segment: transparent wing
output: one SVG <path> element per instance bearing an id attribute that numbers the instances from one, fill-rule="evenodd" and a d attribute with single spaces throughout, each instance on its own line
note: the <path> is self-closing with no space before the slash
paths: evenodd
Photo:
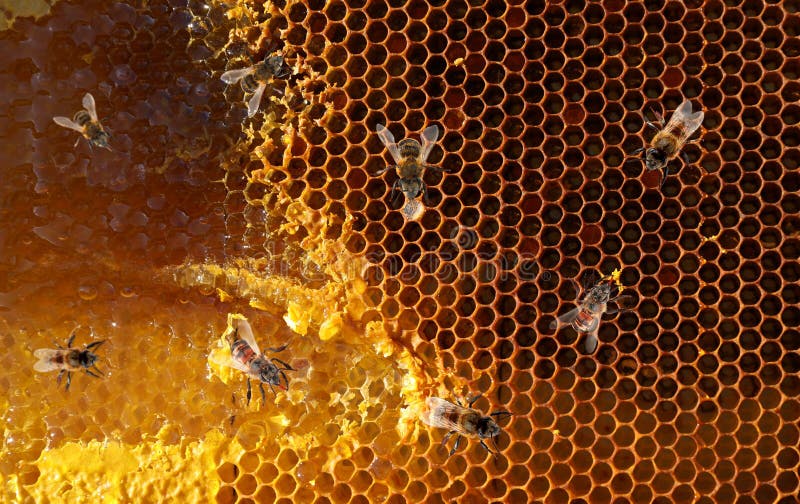
<path id="1" fill-rule="evenodd" d="M 404 206 L 402 212 L 405 218 L 409 220 L 415 220 L 420 217 L 424 210 L 424 206 L 422 204 L 419 200 L 406 197 Z"/>
<path id="2" fill-rule="evenodd" d="M 435 124 L 426 128 L 421 135 L 422 144 L 421 142 L 420 162 L 424 163 L 429 155 L 438 138 L 439 129 Z"/>
<path id="3" fill-rule="evenodd" d="M 432 427 L 447 429 L 449 431 L 454 430 L 460 432 L 464 431 L 463 427 L 449 419 L 449 417 L 457 418 L 468 411 L 467 409 L 437 397 L 430 397 L 426 399 L 426 408 L 422 415 L 422 422 Z"/>
<path id="4" fill-rule="evenodd" d="M 236 319 L 234 323 L 238 324 L 238 337 L 248 343 L 255 353 L 260 355 L 261 353 L 258 344 L 257 344 L 251 327 L 248 321 L 240 319 Z"/>
<path id="5" fill-rule="evenodd" d="M 82 103 L 83 107 L 88 111 L 93 121 L 98 122 L 98 116 L 97 116 L 95 100 L 92 94 L 86 93 L 83 98 Z"/>
<path id="6" fill-rule="evenodd" d="M 234 360 L 231 355 L 230 351 L 229 349 L 224 352 L 218 353 L 213 353 L 209 356 L 209 360 L 220 366 L 224 366 L 239 370 L 247 374 L 250 371 L 243 364 L 239 362 Z"/>
<path id="7" fill-rule="evenodd" d="M 224 82 L 228 84 L 232 84 L 237 82 L 252 72 L 253 68 L 252 66 L 247 68 L 232 70 L 228 71 L 222 74 L 221 79 Z"/>
<path id="8" fill-rule="evenodd" d="M 256 113 L 258 111 L 261 99 L 266 88 L 266 84 L 261 82 L 253 95 L 248 102 L 248 117 L 253 117 Z"/>
<path id="9" fill-rule="evenodd" d="M 585 348 L 587 354 L 593 354 L 596 350 L 598 346 L 598 337 L 597 330 L 595 330 L 589 333 L 588 333 L 586 337 Z"/>
<path id="10" fill-rule="evenodd" d="M 33 354 L 38 360 L 34 365 L 34 370 L 38 372 L 46 372 L 64 368 L 63 364 L 53 362 L 53 360 L 63 352 L 63 350 L 49 349 L 36 349 Z"/>
<path id="11" fill-rule="evenodd" d="M 376 132 L 384 145 L 386 146 L 395 162 L 399 164 L 402 160 L 399 150 L 395 142 L 395 140 L 391 132 L 383 125 L 379 123 L 376 127 Z"/>
<path id="12" fill-rule="evenodd" d="M 572 310 L 554 320 L 550 324 L 550 329 L 555 329 L 564 325 L 570 324 L 577 316 L 580 310 L 580 307 L 577 307 Z"/>
<path id="13" fill-rule="evenodd" d="M 688 100 L 684 100 L 678 108 L 673 114 L 664 130 L 673 131 L 677 134 L 679 140 L 678 144 L 679 148 L 684 145 L 690 136 L 699 128 L 703 121 L 704 117 L 704 113 L 700 111 L 692 113 L 692 103 Z"/>
<path id="14" fill-rule="evenodd" d="M 53 118 L 54 122 L 59 125 L 66 128 L 72 129 L 79 132 L 83 133 L 84 130 L 82 126 L 79 125 L 70 119 L 62 116 L 58 116 Z"/>

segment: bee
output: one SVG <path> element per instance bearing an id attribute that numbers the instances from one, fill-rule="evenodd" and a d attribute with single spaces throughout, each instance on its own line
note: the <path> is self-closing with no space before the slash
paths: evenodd
<path id="1" fill-rule="evenodd" d="M 663 175 L 660 186 L 664 184 L 669 173 L 668 162 L 680 155 L 687 165 L 690 164 L 687 154 L 681 151 L 688 139 L 702 124 L 705 114 L 701 111 L 692 113 L 692 106 L 690 100 L 684 100 L 672 116 L 666 126 L 662 116 L 654 111 L 659 124 L 661 128 L 652 122 L 646 121 L 646 125 L 658 131 L 650 142 L 650 147 L 641 147 L 632 152 L 633 156 L 641 153 L 647 171 L 663 169 Z"/>
<path id="2" fill-rule="evenodd" d="M 83 98 L 82 103 L 84 110 L 77 111 L 72 120 L 62 116 L 57 116 L 53 118 L 54 122 L 60 126 L 80 132 L 85 139 L 92 145 L 103 148 L 111 149 L 108 143 L 110 136 L 104 129 L 97 116 L 95 101 L 92 94 L 86 93 Z M 79 140 L 74 144 L 77 146 Z"/>
<path id="3" fill-rule="evenodd" d="M 243 372 L 247 377 L 247 401 L 249 405 L 251 398 L 251 379 L 258 380 L 263 402 L 266 402 L 266 395 L 262 384 L 267 383 L 274 394 L 276 392 L 272 386 L 276 385 L 288 390 L 288 379 L 284 371 L 295 371 L 290 365 L 277 358 L 268 358 L 261 352 L 255 340 L 249 323 L 237 320 L 235 329 L 227 335 L 226 339 L 230 345 L 231 356 L 220 360 L 213 359 L 217 364 L 230 367 Z M 276 348 L 267 348 L 269 352 L 277 353 L 283 351 L 288 345 L 288 343 Z M 280 377 L 284 380 L 285 386 L 281 386 Z M 278 367 L 274 362 L 279 364 L 283 367 Z"/>
<path id="4" fill-rule="evenodd" d="M 258 110 L 263 94 L 269 82 L 274 78 L 282 78 L 288 76 L 290 73 L 289 69 L 285 68 L 285 60 L 283 55 L 279 54 L 275 54 L 267 57 L 261 62 L 247 68 L 232 70 L 222 73 L 221 80 L 228 84 L 233 84 L 240 81 L 242 89 L 247 93 L 252 93 L 252 97 L 248 100 L 248 117 L 253 117 Z"/>
<path id="5" fill-rule="evenodd" d="M 484 440 L 491 438 L 497 447 L 495 438 L 502 431 L 494 417 L 505 415 L 511 416 L 511 412 L 503 411 L 494 411 L 487 416 L 471 406 L 482 396 L 478 395 L 468 401 L 468 407 L 463 407 L 457 398 L 458 405 L 440 398 L 432 397 L 426 398 L 426 408 L 422 416 L 423 423 L 432 427 L 448 429 L 447 433 L 442 441 L 442 445 L 446 444 L 450 437 L 455 434 L 456 440 L 448 455 L 452 456 L 458 448 L 462 437 L 475 438 L 479 439 L 481 444 L 490 454 L 497 455 L 486 444 Z"/>
<path id="6" fill-rule="evenodd" d="M 551 322 L 550 329 L 555 329 L 570 324 L 577 333 L 587 335 L 585 346 L 587 354 L 592 354 L 596 351 L 598 344 L 598 331 L 602 315 L 606 313 L 613 314 L 621 310 L 619 306 L 615 308 L 607 305 L 612 302 L 619 303 L 629 302 L 632 297 L 619 295 L 615 297 L 611 297 L 614 280 L 610 278 L 604 278 L 590 288 L 584 288 L 586 293 L 575 308 Z M 576 287 L 577 292 L 581 290 Z"/>
<path id="7" fill-rule="evenodd" d="M 380 175 L 392 168 L 396 168 L 400 178 L 395 181 L 392 187 L 393 199 L 401 192 L 405 195 L 406 202 L 402 211 L 406 218 L 411 219 L 418 217 L 422 210 L 422 206 L 416 199 L 421 193 L 427 204 L 428 195 L 426 185 L 422 179 L 425 168 L 437 171 L 445 171 L 445 169 L 425 164 L 426 160 L 430 153 L 438 137 L 438 127 L 434 125 L 428 127 L 421 134 L 422 143 L 412 139 L 405 139 L 397 143 L 389 130 L 383 125 L 377 124 L 376 131 L 380 139 L 389 151 L 396 165 L 390 165 L 375 174 Z"/>
<path id="8" fill-rule="evenodd" d="M 65 391 L 70 388 L 72 372 L 82 371 L 93 377 L 100 378 L 103 373 L 96 365 L 98 357 L 93 351 L 103 344 L 105 340 L 95 341 L 84 346 L 83 350 L 73 349 L 72 344 L 77 334 L 77 327 L 69 337 L 66 349 L 57 344 L 58 349 L 38 349 L 34 351 L 34 355 L 38 360 L 34 365 L 34 370 L 38 372 L 47 372 L 55 370 L 60 370 L 56 380 L 59 386 L 65 373 L 67 377 Z"/>

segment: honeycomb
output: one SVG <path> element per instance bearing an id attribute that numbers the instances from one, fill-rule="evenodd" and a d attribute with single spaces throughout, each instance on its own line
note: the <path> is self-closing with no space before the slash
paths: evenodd
<path id="1" fill-rule="evenodd" d="M 2 1 L 0 141 L 3 181 L 0 185 L 0 325 L 1 499 L 5 502 L 163 501 L 316 503 L 519 502 L 797 502 L 800 434 L 798 212 L 800 4 L 795 0 L 580 1 L 410 0 L 144 1 Z M 207 363 L 232 312 L 249 319 L 262 347 L 290 344 L 282 357 L 294 367 L 289 389 L 246 404 L 242 376 L 222 374 Z M 397 174 L 372 175 L 391 161 L 373 130 L 388 123 L 397 137 L 415 137 L 430 123 L 444 131 L 428 162 L 448 170 L 424 174 L 431 198 L 419 220 L 405 221 L 389 192 Z M 476 408 L 509 410 L 496 460 L 472 441 L 448 458 L 442 432 L 419 425 L 424 397 L 454 398 L 483 392 Z M 659 176 L 627 156 L 649 138 L 642 114 L 670 113 L 685 97 L 705 111 L 701 142 L 685 147 L 690 160 L 659 189 Z M 573 280 L 617 270 L 636 307 L 602 322 L 598 352 L 584 356 L 573 330 L 550 331 L 550 321 L 575 305 Z M 76 345 L 105 337 L 100 353 L 104 380 L 75 375 L 69 393 L 56 387 L 55 374 L 34 374 L 32 351 L 61 343 L 78 326 Z M 260 113 L 248 121 L 242 90 L 218 80 L 223 71 L 253 64 L 277 42 L 294 74 L 262 100 Z M 85 91 L 93 92 L 114 151 L 94 150 L 51 121 L 54 115 L 72 115 Z"/>

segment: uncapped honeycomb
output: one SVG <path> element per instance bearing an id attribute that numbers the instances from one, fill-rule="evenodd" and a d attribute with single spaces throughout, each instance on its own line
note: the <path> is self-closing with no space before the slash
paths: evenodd
<path id="1" fill-rule="evenodd" d="M 64 0 L 0 3 L 0 138 L 0 342 L 0 489 L 3 502 L 132 502 L 425 503 L 798 502 L 800 468 L 799 243 L 800 2 L 748 0 L 670 1 L 362 0 L 332 1 Z M 289 389 L 246 402 L 244 378 L 209 364 L 233 313 L 248 319 L 262 348 L 290 345 L 278 356 L 292 365 Z M 398 174 L 373 175 L 392 161 L 374 131 L 387 123 L 397 138 L 414 137 L 433 123 L 443 132 L 428 161 L 448 171 L 425 173 L 430 199 L 420 219 L 407 222 L 389 191 Z M 478 393 L 480 410 L 508 409 L 496 460 L 472 441 L 448 458 L 443 435 L 418 421 L 426 396 L 453 400 Z M 664 183 L 628 155 L 652 137 L 643 124 L 658 112 L 668 117 L 685 97 L 706 112 L 700 142 L 684 148 L 690 160 Z M 596 354 L 583 355 L 574 330 L 550 331 L 550 322 L 576 305 L 574 282 L 617 271 L 634 309 L 603 320 Z M 99 351 L 103 380 L 75 374 L 69 393 L 56 386 L 55 374 L 33 373 L 33 350 L 62 344 L 77 326 L 76 346 L 106 338 Z M 224 71 L 254 64 L 277 45 L 293 75 L 268 90 L 254 119 L 246 120 L 246 95 L 219 80 Z M 51 118 L 75 113 L 85 92 L 93 93 L 113 150 L 93 149 Z"/>

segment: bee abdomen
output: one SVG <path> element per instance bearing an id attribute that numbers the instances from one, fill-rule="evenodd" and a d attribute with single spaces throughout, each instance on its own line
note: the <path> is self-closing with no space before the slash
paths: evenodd
<path id="1" fill-rule="evenodd" d="M 252 93 L 255 92 L 259 85 L 259 81 L 254 74 L 247 74 L 241 81 L 241 86 L 244 91 L 248 93 Z"/>
<path id="2" fill-rule="evenodd" d="M 73 120 L 75 123 L 81 126 L 84 126 L 92 121 L 90 114 L 85 110 L 80 110 L 74 115 Z"/>
<path id="3" fill-rule="evenodd" d="M 231 352 L 232 358 L 238 361 L 246 364 L 251 361 L 255 358 L 255 353 L 253 349 L 243 340 L 236 340 L 231 346 Z"/>

